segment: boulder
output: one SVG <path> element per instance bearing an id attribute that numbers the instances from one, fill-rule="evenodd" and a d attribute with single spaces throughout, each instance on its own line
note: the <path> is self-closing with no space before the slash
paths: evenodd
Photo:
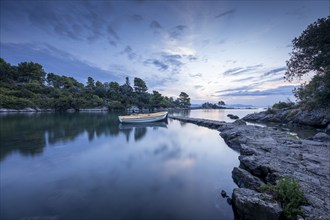
<path id="1" fill-rule="evenodd" d="M 238 119 L 240 118 L 236 115 L 231 114 L 227 114 L 227 118 L 228 117 L 231 119 Z"/>
<path id="2" fill-rule="evenodd" d="M 320 132 L 316 134 L 312 137 L 313 140 L 318 141 L 325 142 L 329 142 L 330 140 L 330 136 L 328 134 L 321 132 Z"/>
<path id="3" fill-rule="evenodd" d="M 325 129 L 325 132 L 330 135 L 330 122 Z"/>
<path id="4" fill-rule="evenodd" d="M 238 119 L 240 120 L 237 120 L 231 123 L 234 125 L 246 125 L 246 122 L 244 120 Z"/>
<path id="5" fill-rule="evenodd" d="M 247 171 L 237 167 L 234 167 L 233 171 L 232 172 L 232 177 L 234 181 L 239 187 L 243 188 L 247 188 L 252 189 L 256 191 L 259 191 L 259 188 L 263 183 L 260 179 L 252 175 L 248 172 Z"/>
<path id="6" fill-rule="evenodd" d="M 275 220 L 279 219 L 283 211 L 278 203 L 272 199 L 270 195 L 263 193 L 259 193 L 253 190 L 248 189 L 244 188 L 236 188 L 233 192 L 232 198 L 232 202 L 235 213 L 237 215 L 235 219 L 254 220 L 260 219 Z"/>

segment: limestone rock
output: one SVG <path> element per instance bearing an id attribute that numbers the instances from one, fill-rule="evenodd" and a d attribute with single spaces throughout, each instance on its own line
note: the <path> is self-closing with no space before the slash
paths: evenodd
<path id="1" fill-rule="evenodd" d="M 232 177 L 234 181 L 239 187 L 243 188 L 247 188 L 252 189 L 256 191 L 259 191 L 259 188 L 263 183 L 260 179 L 254 176 L 245 170 L 240 168 L 234 167 L 233 171 L 232 172 Z"/>
<path id="2" fill-rule="evenodd" d="M 232 202 L 237 215 L 237 219 L 252 220 L 264 219 L 271 220 L 278 220 L 283 210 L 281 208 L 277 202 L 272 200 L 271 196 L 267 194 L 263 193 L 259 193 L 253 190 L 248 189 L 244 188 L 236 188 L 233 192 L 232 198 Z"/>
<path id="3" fill-rule="evenodd" d="M 320 132 L 316 134 L 312 137 L 313 140 L 327 142 L 325 141 L 329 142 L 330 140 L 330 136 L 328 134 L 321 132 Z"/>

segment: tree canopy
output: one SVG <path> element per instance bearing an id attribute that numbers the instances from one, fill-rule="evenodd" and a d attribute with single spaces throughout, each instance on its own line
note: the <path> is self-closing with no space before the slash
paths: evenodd
<path id="1" fill-rule="evenodd" d="M 183 92 L 181 92 L 178 99 L 179 106 L 183 108 L 189 108 L 191 106 L 190 101 L 189 95 L 187 93 Z"/>
<path id="2" fill-rule="evenodd" d="M 147 92 L 148 88 L 144 80 L 137 77 L 134 78 L 134 91 L 129 82 L 129 77 L 125 77 L 125 83 L 121 85 L 117 82 L 105 82 L 95 81 L 92 77 L 88 77 L 86 85 L 82 84 L 72 77 L 58 75 L 54 73 L 46 73 L 40 64 L 31 62 L 25 62 L 19 63 L 16 67 L 8 63 L 0 57 L 0 108 L 4 108 L 21 109 L 29 107 L 34 108 L 49 108 L 61 111 L 69 109 L 76 109 L 100 107 L 106 107 L 110 109 L 124 109 L 134 105 L 143 108 L 150 108 L 148 109 L 163 107 L 167 108 L 186 107 L 190 106 L 190 99 L 187 93 L 182 92 L 179 97 L 175 102 L 173 97 L 168 97 L 164 96 L 155 90 L 151 94 Z"/>
<path id="3" fill-rule="evenodd" d="M 315 108 L 321 105 L 330 105 L 329 101 L 330 99 L 330 17 L 325 18 L 321 18 L 307 27 L 299 37 L 293 40 L 293 50 L 290 58 L 287 62 L 288 69 L 285 74 L 285 78 L 290 81 L 295 78 L 300 78 L 304 75 L 310 73 L 316 73 L 308 84 L 306 83 L 294 91 L 295 96 L 303 106 Z"/>
<path id="4" fill-rule="evenodd" d="M 319 19 L 315 22 L 309 25 L 298 38 L 294 38 L 293 42 L 293 48 L 291 58 L 287 61 L 287 65 L 288 69 L 285 75 L 287 80 L 291 80 L 296 77 L 301 78 L 303 75 L 312 71 L 316 71 L 318 75 L 330 71 L 330 17 L 329 17 Z"/>

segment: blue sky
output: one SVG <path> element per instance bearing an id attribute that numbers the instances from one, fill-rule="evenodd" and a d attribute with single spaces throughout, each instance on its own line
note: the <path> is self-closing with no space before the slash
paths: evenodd
<path id="1" fill-rule="evenodd" d="M 182 91 L 188 92 L 193 103 L 214 102 L 222 100 L 229 104 L 239 103 L 265 106 L 280 100 L 294 99 L 291 93 L 292 88 L 302 82 L 284 82 L 283 77 L 292 47 L 293 38 L 298 37 L 307 26 L 319 18 L 329 16 L 329 1 L 159 1 L 66 1 L 62 0 L 50 1 L 7 1 L 1 0 L 1 57 L 14 65 L 25 60 L 41 63 L 46 71 L 62 75 L 72 76 L 85 84 L 88 76 L 103 82 L 116 81 L 123 84 L 127 75 L 132 81 L 135 76 L 144 79 L 150 91 L 157 90 L 164 95 L 176 97 Z"/>

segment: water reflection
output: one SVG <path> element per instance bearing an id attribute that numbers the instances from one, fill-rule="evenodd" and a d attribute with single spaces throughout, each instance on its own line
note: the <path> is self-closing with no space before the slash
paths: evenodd
<path id="1" fill-rule="evenodd" d="M 0 219 L 35 219 L 39 216 L 56 216 L 60 219 L 208 219 L 233 219 L 231 207 L 219 196 L 220 188 L 230 193 L 234 187 L 231 175 L 232 167 L 238 166 L 237 153 L 228 148 L 216 131 L 186 123 L 184 129 L 178 121 L 170 120 L 168 124 L 163 123 L 119 125 L 116 113 L 79 113 L 77 114 L 56 114 L 10 115 L 0 117 L 1 123 L 0 131 L 1 143 L 0 214 Z M 31 158 L 11 152 L 27 152 L 27 155 L 39 155 Z"/>
<path id="2" fill-rule="evenodd" d="M 143 123 L 123 124 L 119 124 L 119 128 L 124 134 L 125 132 L 127 142 L 128 142 L 130 137 L 129 137 L 131 133 L 134 129 L 134 141 L 138 141 L 142 139 L 146 134 L 147 132 L 147 128 L 153 128 L 154 130 L 160 128 L 167 128 L 167 121 L 163 122 L 157 122 Z"/>
<path id="3" fill-rule="evenodd" d="M 145 137 L 148 128 L 156 129 L 161 128 L 167 128 L 167 121 L 163 122 L 159 122 L 139 124 L 120 124 L 118 120 L 118 115 L 121 113 L 73 113 L 69 114 L 65 113 L 59 113 L 51 115 L 46 113 L 40 114 L 14 114 L 0 115 L 0 120 L 1 124 L 0 129 L 0 151 L 1 155 L 0 160 L 2 160 L 8 155 L 16 151 L 23 155 L 33 156 L 42 154 L 47 142 L 49 146 L 59 143 L 65 143 L 74 141 L 78 136 L 87 133 L 89 142 L 102 135 L 109 136 L 116 136 L 121 133 L 126 136 L 126 141 L 129 142 L 132 133 L 135 141 L 138 141 Z"/>
<path id="4" fill-rule="evenodd" d="M 109 114 L 105 113 L 80 113 L 64 114 L 58 113 L 50 115 L 46 113 L 40 114 L 14 114 L 0 115 L 0 151 L 1 155 L 0 160 L 3 160 L 6 156 L 15 151 L 17 151 L 23 155 L 28 155 L 32 156 L 39 155 L 43 152 L 47 142 L 50 146 L 60 142 L 64 143 L 73 141 L 80 135 L 87 133 L 89 141 L 93 141 L 96 137 L 100 137 L 101 135 L 110 136 L 117 136 L 120 132 L 127 133 L 127 130 L 120 130 L 118 126 L 118 114 L 114 113 Z M 138 139 L 143 137 L 141 131 L 137 136 Z"/>

